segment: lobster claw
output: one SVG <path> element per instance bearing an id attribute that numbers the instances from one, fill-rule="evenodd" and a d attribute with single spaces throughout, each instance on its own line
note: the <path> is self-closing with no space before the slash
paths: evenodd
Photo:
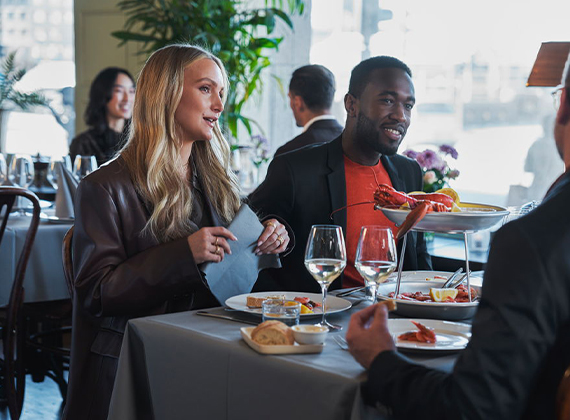
<path id="1" fill-rule="evenodd" d="M 419 201 L 417 205 L 407 216 L 403 223 L 399 227 L 396 235 L 396 239 L 399 240 L 405 236 L 413 227 L 419 223 L 432 208 L 431 204 L 427 202 L 423 202 Z"/>

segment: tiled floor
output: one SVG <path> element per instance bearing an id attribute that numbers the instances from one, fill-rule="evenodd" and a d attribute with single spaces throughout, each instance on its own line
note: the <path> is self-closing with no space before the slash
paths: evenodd
<path id="1" fill-rule="evenodd" d="M 31 379 L 30 375 L 27 375 L 23 411 L 20 420 L 60 420 L 62 411 L 62 397 L 56 384 L 51 379 L 47 378 L 42 383 L 34 383 Z M 10 419 L 7 407 L 0 407 L 0 420 Z"/>

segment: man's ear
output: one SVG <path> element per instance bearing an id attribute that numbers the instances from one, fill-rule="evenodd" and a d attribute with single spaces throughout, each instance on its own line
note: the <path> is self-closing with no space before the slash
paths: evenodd
<path id="1" fill-rule="evenodd" d="M 556 123 L 561 125 L 565 125 L 570 123 L 570 98 L 568 94 L 570 90 L 570 87 L 568 87 L 563 90 L 560 100 L 560 106 L 557 115 L 556 119 Z"/>
<path id="2" fill-rule="evenodd" d="M 348 117 L 356 117 L 357 113 L 357 109 L 356 111 L 357 105 L 357 98 L 354 97 L 351 93 L 347 93 L 344 98 L 344 103 L 346 112 L 347 112 Z"/>

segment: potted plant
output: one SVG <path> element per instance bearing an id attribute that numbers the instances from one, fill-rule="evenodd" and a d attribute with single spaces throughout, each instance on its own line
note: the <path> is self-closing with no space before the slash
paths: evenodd
<path id="1" fill-rule="evenodd" d="M 121 40 L 120 46 L 129 41 L 140 42 L 144 45 L 141 53 L 148 54 L 157 49 L 172 43 L 184 41 L 207 47 L 222 60 L 226 67 L 230 80 L 231 87 L 221 121 L 223 129 L 236 139 L 239 121 L 251 136 L 253 124 L 259 126 L 254 120 L 242 114 L 242 109 L 245 103 L 262 89 L 261 72 L 271 64 L 269 52 L 277 49 L 283 38 L 272 35 L 278 21 L 282 22 L 292 29 L 293 25 L 290 16 L 297 13 L 302 14 L 304 7 L 303 0 L 288 0 L 285 6 L 283 0 L 265 0 L 264 7 L 250 7 L 248 1 L 242 0 L 122 0 L 117 5 L 128 17 L 123 31 L 112 32 L 113 36 Z"/>
<path id="2" fill-rule="evenodd" d="M 17 67 L 15 61 L 16 52 L 10 52 L 3 60 L 1 65 L 0 80 L 0 152 L 3 152 L 5 148 L 5 134 L 8 111 L 18 108 L 23 110 L 27 110 L 33 106 L 43 106 L 47 105 L 47 101 L 41 93 L 37 92 L 32 92 L 28 93 L 18 91 L 15 87 L 16 83 L 20 81 L 26 73 L 27 69 Z"/>

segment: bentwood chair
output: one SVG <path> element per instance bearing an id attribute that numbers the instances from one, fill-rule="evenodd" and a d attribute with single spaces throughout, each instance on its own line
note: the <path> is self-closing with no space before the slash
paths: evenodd
<path id="1" fill-rule="evenodd" d="M 71 324 L 73 289 L 73 281 L 71 251 L 71 246 L 74 227 L 72 226 L 65 234 L 62 245 L 62 258 L 64 275 L 70 296 L 69 300 L 25 305 L 25 312 L 29 326 L 42 325 L 43 328 L 28 335 L 26 342 L 27 347 L 34 352 L 28 359 L 43 360 L 43 364 L 37 368 L 40 377 L 46 376 L 52 379 L 58 386 L 63 399 L 66 400 L 67 388 L 67 382 L 64 376 L 64 370 L 69 369 L 70 347 L 63 344 L 64 337 L 70 338 L 71 332 Z M 50 329 L 43 326 L 53 324 Z"/>
<path id="2" fill-rule="evenodd" d="M 557 393 L 556 408 L 556 420 L 570 420 L 570 367 L 569 365 L 563 376 L 559 385 Z"/>
<path id="3" fill-rule="evenodd" d="M 3 309 L 5 317 L 1 321 L 1 336 L 3 348 L 2 373 L 2 381 L 4 393 L 0 398 L 8 404 L 11 420 L 19 419 L 23 405 L 25 385 L 25 370 L 23 353 L 25 336 L 22 308 L 24 297 L 24 280 L 26 269 L 39 223 L 40 209 L 39 201 L 36 195 L 29 191 L 21 188 L 0 186 L 0 216 L 3 212 L 2 221 L 0 225 L 0 244 L 4 235 L 8 219 L 18 197 L 23 197 L 32 202 L 33 210 L 23 247 L 20 253 L 17 263 L 8 303 Z"/>

